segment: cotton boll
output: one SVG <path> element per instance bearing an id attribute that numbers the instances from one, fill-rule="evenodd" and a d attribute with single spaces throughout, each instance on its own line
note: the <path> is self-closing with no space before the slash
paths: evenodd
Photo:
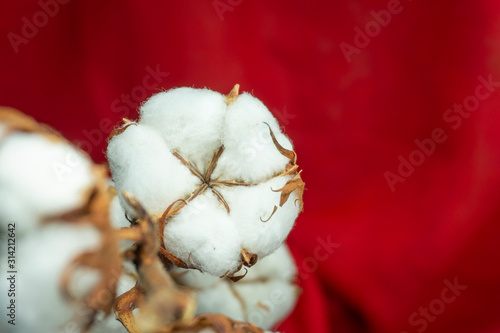
<path id="1" fill-rule="evenodd" d="M 132 193 L 144 206 L 150 214 L 162 214 L 167 207 L 177 199 L 186 198 L 200 182 L 198 178 L 192 175 L 188 169 L 175 157 L 171 153 L 169 148 L 159 133 L 151 127 L 142 125 L 130 125 L 123 133 L 112 138 L 108 145 L 107 154 L 110 169 L 123 206 L 131 218 L 135 213 L 128 207 L 121 194 L 122 189 Z"/>
<path id="2" fill-rule="evenodd" d="M 83 205 L 92 188 L 96 178 L 92 171 L 92 163 L 85 155 L 64 141 L 53 142 L 42 135 L 33 133 L 14 133 L 4 138 L 0 146 L 0 183 L 2 203 L 0 220 L 8 220 L 17 221 L 19 225 L 19 232 L 23 233 L 36 225 L 42 217 L 54 216 L 79 207 Z"/>
<path id="3" fill-rule="evenodd" d="M 235 272 L 240 264 L 240 237 L 226 211 L 220 204 L 209 188 L 204 194 L 200 195 L 190 202 L 166 223 L 164 234 L 164 240 L 165 248 L 187 264 L 199 268 L 213 275 L 218 276 Z"/>
<path id="4" fill-rule="evenodd" d="M 271 128 L 278 142 L 286 149 L 292 149 L 291 141 L 281 132 L 277 121 L 263 103 L 251 95 L 244 93 L 233 103 L 229 104 L 224 124 L 223 142 L 225 150 L 220 159 L 213 177 L 231 180 L 236 180 L 251 183 L 256 183 L 264 181 L 284 170 L 289 160 L 278 151 L 271 137 L 267 123 Z"/>
<path id="5" fill-rule="evenodd" d="M 140 120 L 136 123 L 126 124 L 127 128 L 113 137 L 110 142 L 107 156 L 121 202 L 130 218 L 135 216 L 122 197 L 122 190 L 129 192 L 153 215 L 161 215 L 175 200 L 192 198 L 187 205 L 177 206 L 180 210 L 165 219 L 164 247 L 185 264 L 216 276 L 235 273 L 242 263 L 251 267 L 255 255 L 262 258 L 276 250 L 288 234 L 301 207 L 297 202 L 301 193 L 300 183 L 282 207 L 277 207 L 280 203 L 281 193 L 271 191 L 280 189 L 297 174 L 296 169 L 286 169 L 290 164 L 290 157 L 283 156 L 277 146 L 281 145 L 288 150 L 292 148 L 290 141 L 280 130 L 276 120 L 269 111 L 259 100 L 248 94 L 237 95 L 236 86 L 227 97 L 204 89 L 180 88 L 155 95 L 142 105 Z M 232 179 L 250 186 L 231 184 Z M 208 171 L 207 166 L 212 162 L 216 169 Z M 291 172 L 289 176 L 278 176 L 287 170 Z M 205 193 L 194 192 L 202 185 Z M 273 142 L 270 127 L 278 143 Z M 208 202 L 213 207 L 202 207 Z M 218 201 L 213 194 L 220 195 Z"/>
<path id="6" fill-rule="evenodd" d="M 272 191 L 282 188 L 292 177 L 290 176 L 274 177 L 268 181 L 255 186 L 245 187 L 241 186 L 220 188 L 220 192 L 226 200 L 231 209 L 230 216 L 239 234 L 242 241 L 242 247 L 249 252 L 257 254 L 260 259 L 275 251 L 286 238 L 292 228 L 300 209 L 299 205 L 294 201 L 298 198 L 297 191 L 292 193 L 285 204 L 279 208 L 280 197 L 281 193 Z M 273 210 L 275 205 L 279 207 L 273 215 Z"/>
<path id="7" fill-rule="evenodd" d="M 176 269 L 176 272 L 183 271 L 188 272 L 181 275 L 174 275 L 177 283 L 193 289 L 198 301 L 197 314 L 210 313 L 219 313 L 239 321 L 248 321 L 265 329 L 271 328 L 284 319 L 293 309 L 297 300 L 297 287 L 293 284 L 297 271 L 294 261 L 286 245 L 282 245 L 276 252 L 256 263 L 249 271 L 245 278 L 235 283 L 227 279 L 220 279 L 215 284 L 212 277 L 197 271 Z"/>
<path id="8" fill-rule="evenodd" d="M 62 296 L 60 281 L 62 272 L 73 259 L 79 254 L 86 251 L 95 249 L 100 240 L 98 232 L 90 226 L 62 224 L 51 224 L 17 239 L 16 249 L 17 253 L 16 263 L 17 269 L 16 297 L 19 307 L 16 319 L 16 326 L 9 325 L 6 321 L 0 321 L 1 331 L 12 332 L 57 332 L 59 327 L 66 325 L 78 308 L 76 303 L 69 302 Z M 87 276 L 80 275 L 78 281 L 79 285 L 71 284 L 72 290 L 77 294 L 84 294 L 96 281 L 97 274 L 90 272 Z M 7 261 L 3 256 L 2 262 Z M 2 291 L 2 295 L 6 295 L 6 292 Z"/>
<path id="9" fill-rule="evenodd" d="M 222 94 L 206 89 L 196 89 L 183 87 L 156 94 L 144 103 L 141 107 L 140 123 L 153 127 L 160 133 L 166 141 L 168 146 L 177 151 L 185 158 L 189 160 L 203 173 L 212 157 L 214 151 L 221 146 L 221 136 L 226 107 L 225 98 Z"/>

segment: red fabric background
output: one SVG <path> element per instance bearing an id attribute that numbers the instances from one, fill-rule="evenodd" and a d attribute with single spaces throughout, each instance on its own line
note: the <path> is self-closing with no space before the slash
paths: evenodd
<path id="1" fill-rule="evenodd" d="M 108 119 L 115 123 L 124 116 L 135 118 L 135 104 L 128 106 L 120 101 L 122 94 L 140 93 L 148 67 L 169 73 L 148 96 L 159 89 L 180 86 L 206 87 L 227 93 L 236 82 L 259 98 L 277 115 L 295 144 L 306 185 L 305 208 L 288 240 L 300 270 L 299 283 L 304 291 L 293 315 L 279 327 L 284 332 L 500 332 L 500 232 L 499 186 L 500 182 L 500 91 L 495 91 L 455 130 L 442 117 L 448 109 L 475 93 L 479 75 L 499 82 L 499 1 L 421 0 L 402 0 L 397 14 L 377 32 L 372 12 L 388 8 L 395 0 L 320 1 L 312 2 L 228 0 L 214 1 L 68 1 L 45 23 L 40 15 L 38 31 L 13 48 L 9 33 L 23 36 L 24 16 L 30 23 L 42 8 L 38 1 L 0 1 L 0 105 L 13 106 L 60 130 L 68 139 L 81 141 L 97 162 L 104 161 L 105 138 L 110 131 Z M 435 128 L 442 128 L 448 139 L 403 181 L 395 184 L 393 193 L 384 176 L 385 171 L 397 173 L 400 155 L 407 159 L 417 147 L 414 141 L 428 139 Z M 363 30 L 368 22 L 373 37 L 347 60 L 342 51 L 342 42 L 355 45 L 356 26 Z M 440 302 L 447 280 L 468 286 L 450 304 Z M 432 319 L 411 315 L 430 305 L 435 307 Z M 337 244 L 328 255 L 317 246 L 329 240 Z M 218 14 L 214 4 L 225 3 L 227 11 Z"/>

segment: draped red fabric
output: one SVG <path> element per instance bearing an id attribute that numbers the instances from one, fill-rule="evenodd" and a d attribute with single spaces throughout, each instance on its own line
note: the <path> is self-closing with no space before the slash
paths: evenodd
<path id="1" fill-rule="evenodd" d="M 76 0 L 4 1 L 0 2 L 0 104 L 15 107 L 56 128 L 87 151 L 97 162 L 104 162 L 105 137 L 122 117 L 136 118 L 138 103 L 158 90 L 181 86 L 207 87 L 225 93 L 236 83 L 262 100 L 278 118 L 295 145 L 306 186 L 305 208 L 288 240 L 299 268 L 298 282 L 303 291 L 295 311 L 278 329 L 285 332 L 455 332 L 500 332 L 500 94 L 500 5 L 499 1 L 431 0 L 281 1 L 222 0 L 198 1 L 80 1 Z"/>

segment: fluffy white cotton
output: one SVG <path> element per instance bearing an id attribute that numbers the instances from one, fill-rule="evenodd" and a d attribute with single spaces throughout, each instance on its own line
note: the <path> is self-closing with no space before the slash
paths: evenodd
<path id="1" fill-rule="evenodd" d="M 226 111 L 225 97 L 221 94 L 207 89 L 197 89 L 182 87 L 159 93 L 153 96 L 141 106 L 140 123 L 151 126 L 159 131 L 171 149 L 177 150 L 183 157 L 191 161 L 203 173 L 215 150 L 220 147 L 223 123 Z"/>
<path id="2" fill-rule="evenodd" d="M 181 275 L 176 275 L 176 281 L 185 286 L 192 288 L 197 298 L 198 303 L 197 314 L 208 313 L 221 313 L 235 320 L 251 322 L 265 329 L 271 328 L 281 321 L 293 310 L 298 296 L 297 287 L 293 284 L 297 271 L 293 260 L 286 245 L 282 245 L 276 252 L 260 261 L 253 267 L 249 271 L 245 278 L 235 283 L 227 279 L 220 279 L 214 283 L 213 277 L 199 272 L 190 270 Z M 175 269 L 177 273 L 183 269 Z"/>
<path id="3" fill-rule="evenodd" d="M 239 234 L 226 211 L 209 189 L 205 193 L 197 197 L 166 223 L 164 234 L 165 248 L 189 265 L 200 268 L 204 271 L 217 276 L 235 272 L 240 264 L 241 240 Z"/>
<path id="4" fill-rule="evenodd" d="M 276 177 L 285 170 L 289 160 L 279 152 L 270 135 L 269 124 L 279 144 L 288 149 L 292 149 L 291 141 L 281 132 L 278 123 L 271 113 L 257 98 L 244 93 L 229 103 L 224 95 L 205 89 L 179 88 L 156 94 L 141 106 L 140 119 L 110 141 L 107 153 L 108 160 L 117 191 L 129 217 L 134 216 L 121 197 L 122 189 L 132 193 L 144 206 L 149 213 L 156 215 L 163 213 L 171 203 L 179 199 L 187 199 L 202 182 L 208 187 L 204 193 L 167 220 L 164 236 L 166 249 L 190 266 L 217 276 L 234 273 L 242 263 L 241 250 L 257 254 L 260 259 L 276 250 L 286 238 L 292 227 L 300 209 L 295 203 L 298 196 L 298 191 L 292 194 L 284 206 L 279 208 L 269 220 L 275 206 L 280 206 L 280 193 L 271 191 L 283 187 L 292 176 Z M 191 163 L 203 178 L 215 151 L 223 145 L 224 148 L 210 179 L 201 179 L 193 174 L 174 154 L 178 154 Z M 217 180 L 244 182 L 255 186 L 230 187 L 213 184 Z M 230 214 L 212 194 L 212 189 L 219 191 L 230 208 Z"/>
<path id="5" fill-rule="evenodd" d="M 95 181 L 95 177 L 92 171 L 92 163 L 85 155 L 64 141 L 54 142 L 39 134 L 25 133 L 14 133 L 4 138 L 0 146 L 0 219 L 3 224 L 9 221 L 16 221 L 19 226 L 18 232 L 23 233 L 37 225 L 43 217 L 54 216 L 79 207 L 84 204 Z"/>
<path id="6" fill-rule="evenodd" d="M 178 199 L 185 199 L 196 187 L 200 182 L 177 158 L 172 155 L 165 141 L 157 131 L 150 127 L 142 125 L 131 125 L 121 134 L 110 140 L 107 151 L 108 161 L 115 185 L 122 203 L 130 218 L 134 216 L 134 212 L 125 204 L 121 192 L 125 190 L 133 194 L 151 214 L 162 214 L 171 203 Z"/>
<path id="7" fill-rule="evenodd" d="M 268 181 L 255 186 L 247 187 L 229 187 L 221 188 L 220 192 L 226 200 L 231 209 L 230 216 L 239 234 L 242 241 L 242 247 L 251 253 L 255 253 L 261 258 L 273 252 L 280 246 L 282 241 L 286 238 L 293 226 L 296 218 L 300 210 L 299 204 L 294 201 L 297 199 L 297 191 L 292 193 L 283 207 L 279 207 L 281 192 L 272 191 L 280 189 L 293 177 L 289 176 L 282 177 L 275 177 Z M 275 206 L 278 206 L 276 212 L 272 215 Z"/>
<path id="8" fill-rule="evenodd" d="M 58 332 L 58 328 L 74 325 L 68 322 L 77 309 L 77 305 L 63 298 L 60 287 L 60 278 L 63 271 L 70 261 L 82 252 L 94 249 L 100 241 L 100 237 L 98 233 L 93 227 L 89 226 L 62 224 L 50 224 L 39 230 L 17 238 L 16 247 L 17 254 L 16 263 L 17 268 L 16 283 L 16 326 L 9 325 L 6 320 L 0 321 L 0 327 L 2 332 Z M 70 285 L 74 294 L 81 295 L 88 291 L 96 282 L 99 276 L 98 272 L 89 270 L 81 270 L 76 278 L 77 282 Z M 4 252 L 2 254 L 2 264 L 7 262 Z M 2 295 L 7 295 L 7 290 L 2 290 Z M 7 271 L 6 267 L 2 267 L 3 272 Z M 7 285 L 2 283 L 2 289 Z"/>
<path id="9" fill-rule="evenodd" d="M 201 272 L 197 270 L 191 269 L 185 269 L 177 267 L 174 267 L 170 272 L 172 276 L 179 283 L 183 285 L 188 286 L 195 289 L 207 289 L 216 285 L 220 283 L 221 278 L 207 273 Z"/>
<path id="10" fill-rule="evenodd" d="M 224 126 L 223 142 L 225 150 L 220 159 L 214 174 L 214 178 L 219 178 L 242 181 L 250 183 L 256 183 L 264 181 L 278 174 L 284 170 L 289 160 L 278 151 L 273 141 L 266 123 L 270 126 L 278 142 L 286 149 L 293 149 L 290 140 L 281 132 L 278 122 L 260 100 L 248 94 L 244 93 L 233 103 L 228 106 Z"/>

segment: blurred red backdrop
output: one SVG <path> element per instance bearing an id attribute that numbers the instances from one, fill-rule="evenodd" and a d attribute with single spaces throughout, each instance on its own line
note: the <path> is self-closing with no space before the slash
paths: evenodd
<path id="1" fill-rule="evenodd" d="M 298 281 L 303 291 L 295 313 L 278 328 L 285 332 L 500 332 L 500 203 L 500 69 L 500 4 L 496 1 L 365 0 L 305 2 L 232 0 L 198 1 L 80 1 L 76 0 L 0 1 L 0 105 L 13 106 L 58 129 L 71 140 L 80 142 L 96 161 L 104 162 L 105 137 L 122 117 L 135 118 L 137 103 L 158 90 L 181 86 L 207 87 L 225 93 L 236 83 L 262 100 L 276 115 L 295 144 L 306 185 L 305 208 L 288 240 L 300 270 Z"/>

